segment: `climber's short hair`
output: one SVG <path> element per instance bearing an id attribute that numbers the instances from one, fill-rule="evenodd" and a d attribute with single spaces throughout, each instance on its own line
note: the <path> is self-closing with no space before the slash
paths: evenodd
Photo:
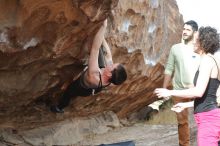
<path id="1" fill-rule="evenodd" d="M 121 84 L 127 79 L 127 75 L 125 67 L 121 64 L 119 64 L 112 72 L 112 76 L 110 82 L 116 85 L 120 85 Z"/>

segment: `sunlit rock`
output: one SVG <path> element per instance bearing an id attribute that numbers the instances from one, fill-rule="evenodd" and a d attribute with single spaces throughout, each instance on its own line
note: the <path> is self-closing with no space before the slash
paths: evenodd
<path id="1" fill-rule="evenodd" d="M 140 0 L 138 1 L 130 0 L 40 0 L 1 0 L 0 3 L 0 125 L 5 128 L 20 129 L 26 130 L 49 125 L 75 117 L 87 117 L 102 113 L 105 111 L 112 111 L 120 118 L 125 118 L 132 113 L 157 100 L 153 92 L 156 87 L 161 87 L 163 78 L 164 65 L 166 61 L 171 45 L 180 41 L 183 22 L 182 16 L 179 14 L 177 5 L 174 0 Z M 121 62 L 126 66 L 128 74 L 128 80 L 122 85 L 108 87 L 99 94 L 87 97 L 78 97 L 72 100 L 71 105 L 65 109 L 64 115 L 56 115 L 49 111 L 49 106 L 57 102 L 63 91 L 63 87 L 69 83 L 82 71 L 85 66 L 89 53 L 85 46 L 88 41 L 92 39 L 97 30 L 105 18 L 108 18 L 108 27 L 106 35 L 106 39 L 112 49 L 113 58 L 114 62 Z"/>

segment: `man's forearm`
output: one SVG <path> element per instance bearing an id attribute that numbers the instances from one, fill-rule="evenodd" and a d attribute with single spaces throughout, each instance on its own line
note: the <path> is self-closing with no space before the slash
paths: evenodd
<path id="1" fill-rule="evenodd" d="M 113 64 L 112 56 L 110 48 L 105 39 L 103 39 L 103 45 L 106 51 L 105 59 L 106 63 L 106 65 L 110 65 Z"/>
<path id="2" fill-rule="evenodd" d="M 171 79 L 171 75 L 165 74 L 164 73 L 164 77 L 163 88 L 167 88 L 169 86 Z"/>

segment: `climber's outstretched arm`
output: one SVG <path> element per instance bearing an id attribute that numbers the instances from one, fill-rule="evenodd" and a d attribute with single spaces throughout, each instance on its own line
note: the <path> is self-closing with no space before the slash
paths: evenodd
<path id="1" fill-rule="evenodd" d="M 106 65 L 112 65 L 113 63 L 111 50 L 106 40 L 104 38 L 103 40 L 103 45 L 106 51 L 105 59 Z"/>
<path id="2" fill-rule="evenodd" d="M 90 82 L 97 77 L 98 78 L 99 78 L 99 74 L 100 70 L 98 62 L 99 50 L 104 39 L 104 36 L 107 25 L 107 21 L 106 19 L 101 27 L 100 27 L 93 40 L 91 49 L 89 59 L 88 65 L 88 69 L 86 75 L 87 81 Z"/>

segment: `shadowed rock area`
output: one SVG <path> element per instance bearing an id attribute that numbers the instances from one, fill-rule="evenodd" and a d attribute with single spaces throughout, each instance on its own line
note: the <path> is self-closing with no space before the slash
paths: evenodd
<path id="1" fill-rule="evenodd" d="M 131 114 L 140 110 L 145 106 L 156 100 L 153 90 L 162 85 L 164 65 L 166 61 L 171 45 L 180 41 L 183 22 L 182 16 L 180 14 L 175 0 L 139 0 L 137 1 L 129 0 L 39 0 L 0 0 L 0 128 L 2 132 L 0 136 L 2 141 L 14 144 L 22 143 L 28 145 L 50 145 L 63 144 L 58 137 L 50 139 L 51 133 L 45 130 L 44 126 L 56 133 L 57 131 L 56 127 L 60 124 L 66 125 L 70 124 L 73 130 L 78 129 L 74 135 L 77 133 L 97 133 L 90 129 L 97 127 L 93 125 L 85 128 L 76 124 L 71 124 L 82 118 L 89 122 L 91 117 L 95 117 L 94 125 L 99 125 L 99 120 L 101 120 L 105 128 L 101 130 L 101 134 L 115 127 L 120 127 L 119 120 L 116 125 L 113 119 L 125 119 Z M 126 66 L 128 75 L 128 80 L 123 84 L 119 86 L 112 86 L 94 96 L 86 97 L 78 97 L 72 100 L 71 105 L 66 109 L 64 114 L 54 114 L 49 111 L 49 106 L 57 101 L 62 94 L 65 88 L 84 68 L 88 58 L 89 52 L 84 45 L 91 41 L 96 32 L 106 18 L 108 19 L 108 29 L 106 35 L 106 39 L 112 49 L 113 61 L 122 63 Z M 44 133 L 44 139 L 35 143 L 33 139 L 37 139 L 37 135 L 29 133 Z M 68 127 L 57 135 L 61 135 L 70 132 L 66 129 L 72 129 Z M 72 140 L 64 144 L 74 144 L 80 142 Z M 18 139 L 6 138 L 7 133 L 12 137 L 18 137 Z M 83 134 L 78 137 L 82 138 L 87 135 Z"/>

